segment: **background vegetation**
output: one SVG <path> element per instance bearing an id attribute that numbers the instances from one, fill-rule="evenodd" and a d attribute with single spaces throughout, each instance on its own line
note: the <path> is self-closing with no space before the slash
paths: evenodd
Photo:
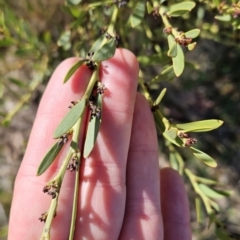
<path id="1" fill-rule="evenodd" d="M 96 11 L 88 5 L 97 1 L 82 1 L 80 5 L 72 5 L 68 3 L 80 2 L 72 0 L 67 3 L 61 0 L 43 1 L 29 0 L 0 0 L 0 140 L 0 239 L 4 239 L 9 215 L 14 180 L 27 144 L 28 138 L 38 105 L 51 73 L 60 62 L 68 57 L 75 56 L 85 56 L 93 43 L 98 38 L 102 28 L 107 27 L 111 10 L 101 5 Z M 240 126 L 240 58 L 239 43 L 240 37 L 238 16 L 228 21 L 219 21 L 215 19 L 215 15 L 223 15 L 224 6 L 233 6 L 231 1 L 223 3 L 216 1 L 203 1 L 199 0 L 191 13 L 186 15 L 182 18 L 171 18 L 171 24 L 179 29 L 186 31 L 196 28 L 201 29 L 201 33 L 197 40 L 197 45 L 194 50 L 185 54 L 187 63 L 183 75 L 171 81 L 163 81 L 159 84 L 151 85 L 151 92 L 156 98 L 163 86 L 167 88 L 167 92 L 163 100 L 161 109 L 166 117 L 175 123 L 195 121 L 205 119 L 221 119 L 225 122 L 222 127 L 215 131 L 202 134 L 198 134 L 199 147 L 217 160 L 219 166 L 215 169 L 210 169 L 190 157 L 186 151 L 181 151 L 189 167 L 198 175 L 218 180 L 224 185 L 224 189 L 233 191 L 232 197 L 217 200 L 222 208 L 217 218 L 224 224 L 226 232 L 234 239 L 240 239 L 240 195 L 239 191 L 240 181 Z M 121 18 L 118 24 L 126 24 L 124 31 L 118 33 L 121 38 L 118 46 L 127 48 L 134 52 L 138 57 L 141 67 L 144 72 L 144 80 L 148 81 L 160 72 L 167 60 L 163 53 L 161 58 L 152 58 L 151 64 L 147 64 L 144 57 L 166 52 L 168 48 L 166 36 L 163 32 L 164 25 L 158 18 L 146 13 L 142 24 L 133 30 L 127 22 L 131 8 L 121 8 Z M 192 223 L 195 239 L 218 239 L 212 227 L 206 228 L 209 219 L 205 216 L 202 224 L 197 223 L 193 200 L 191 201 L 192 213 Z M 159 142 L 161 151 L 160 160 L 160 166 L 168 165 L 168 153 L 160 135 Z M 189 184 L 187 184 L 190 200 L 195 196 Z M 145 44 L 147 38 L 151 38 L 151 44 Z M 167 1 L 171 4 L 178 1 Z"/>

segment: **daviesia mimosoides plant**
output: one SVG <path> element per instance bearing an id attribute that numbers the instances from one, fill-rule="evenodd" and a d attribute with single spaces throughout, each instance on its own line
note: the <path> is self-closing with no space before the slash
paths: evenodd
<path id="1" fill-rule="evenodd" d="M 71 224 L 69 238 L 73 240 L 79 188 L 79 169 L 81 165 L 81 159 L 88 157 L 92 150 L 99 132 L 102 119 L 102 109 L 104 98 L 104 93 L 107 87 L 102 84 L 99 74 L 101 62 L 110 58 L 114 55 L 117 45 L 121 39 L 117 33 L 117 20 L 121 18 L 119 12 L 125 8 L 129 11 L 129 16 L 128 23 L 134 28 L 139 27 L 142 23 L 146 14 L 152 15 L 155 20 L 163 24 L 162 32 L 167 40 L 169 48 L 165 57 L 165 63 L 163 69 L 152 79 L 148 82 L 144 80 L 144 74 L 141 68 L 141 64 L 151 64 L 151 56 L 147 58 L 138 57 L 140 65 L 139 78 L 139 85 L 142 93 L 149 102 L 158 132 L 162 134 L 169 152 L 170 165 L 182 175 L 185 174 L 190 181 L 196 194 L 195 198 L 197 214 L 200 216 L 202 209 L 200 202 L 203 202 L 206 212 L 211 218 L 213 222 L 217 222 L 215 216 L 215 212 L 220 210 L 218 205 L 213 199 L 217 195 L 228 196 L 227 191 L 218 191 L 208 185 L 215 185 L 218 183 L 210 179 L 202 178 L 194 174 L 186 167 L 178 148 L 186 148 L 198 159 L 210 167 L 216 167 L 216 161 L 207 154 L 192 146 L 197 143 L 197 139 L 190 136 L 191 132 L 204 132 L 213 130 L 221 126 L 223 122 L 219 120 L 212 119 L 179 124 L 173 123 L 164 116 L 159 106 L 166 92 L 165 87 L 154 101 L 149 90 L 151 85 L 160 83 L 162 81 L 168 81 L 180 76 L 183 72 L 185 67 L 185 59 L 184 55 L 185 49 L 192 51 L 197 44 L 192 40 L 200 35 L 200 29 L 193 29 L 186 32 L 180 31 L 171 24 L 171 18 L 180 17 L 190 12 L 195 6 L 195 2 L 191 1 L 185 1 L 168 6 L 162 2 L 156 1 L 119 1 L 106 1 L 91 3 L 88 4 L 89 9 L 94 10 L 98 8 L 103 7 L 109 11 L 111 17 L 108 28 L 102 29 L 100 36 L 87 53 L 85 57 L 80 58 L 72 67 L 65 76 L 64 83 L 68 81 L 78 68 L 85 64 L 91 71 L 91 76 L 89 80 L 88 85 L 81 99 L 71 102 L 70 109 L 68 113 L 60 123 L 53 134 L 56 141 L 46 154 L 39 166 L 37 171 L 37 175 L 43 174 L 62 151 L 62 149 L 68 147 L 64 160 L 60 169 L 54 177 L 43 187 L 43 192 L 51 196 L 52 200 L 49 210 L 43 213 L 39 219 L 45 223 L 41 239 L 50 239 L 50 230 L 53 219 L 57 212 L 58 200 L 62 182 L 67 169 L 75 173 L 75 181 Z M 88 113 L 88 123 L 86 127 L 86 135 L 84 143 L 79 144 L 79 136 L 81 127 L 83 127 L 83 114 Z M 70 6 L 80 4 L 69 1 Z M 164 58 L 159 56 L 154 60 Z M 146 24 L 144 27 L 150 31 Z M 83 146 L 82 150 L 78 146 Z"/>

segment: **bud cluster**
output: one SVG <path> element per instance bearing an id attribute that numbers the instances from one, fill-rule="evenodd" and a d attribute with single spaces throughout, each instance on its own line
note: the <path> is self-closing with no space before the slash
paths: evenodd
<path id="1" fill-rule="evenodd" d="M 184 143 L 185 147 L 191 147 L 192 145 L 197 143 L 197 139 L 195 138 L 188 137 L 190 136 L 186 133 L 181 132 L 177 135 L 181 138 L 184 139 Z"/>
<path id="2" fill-rule="evenodd" d="M 100 118 L 101 118 L 101 109 L 94 104 L 93 101 L 88 101 L 88 105 L 90 109 L 91 114 L 91 118 L 95 117 Z"/>
<path id="3" fill-rule="evenodd" d="M 56 198 L 56 197 L 59 192 L 59 187 L 57 182 L 51 182 L 53 183 L 49 183 L 51 184 L 49 185 L 44 186 L 43 191 L 45 193 L 46 193 L 52 197 L 52 199 Z"/>
<path id="4" fill-rule="evenodd" d="M 71 158 L 67 167 L 67 169 L 71 171 L 72 173 L 72 171 L 76 171 L 77 167 L 78 167 L 79 161 L 76 155 L 75 156 Z"/>

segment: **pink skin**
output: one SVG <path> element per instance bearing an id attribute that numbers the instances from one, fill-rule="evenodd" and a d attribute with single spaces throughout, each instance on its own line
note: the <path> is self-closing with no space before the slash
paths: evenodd
<path id="1" fill-rule="evenodd" d="M 134 55 L 129 51 L 122 49 L 118 49 L 114 57 L 110 60 L 103 62 L 101 68 L 101 81 L 107 88 L 104 100 L 101 129 L 96 144 L 90 156 L 82 161 L 80 178 L 81 183 L 76 225 L 75 239 L 100 240 L 124 239 L 151 240 L 159 239 L 172 240 L 191 240 L 188 204 L 186 192 L 181 178 L 176 171 L 169 169 L 158 170 L 158 147 L 155 126 L 148 102 L 137 92 L 138 64 Z M 54 175 L 56 170 L 60 167 L 62 159 L 56 160 L 50 168 L 41 177 L 36 177 L 36 170 L 42 158 L 48 149 L 53 143 L 52 133 L 68 110 L 71 101 L 80 99 L 86 88 L 90 73 L 87 67 L 81 67 L 65 85 L 62 84 L 63 78 L 71 66 L 76 62 L 78 58 L 70 58 L 61 63 L 53 74 L 40 104 L 27 149 L 16 179 L 9 226 L 9 240 L 22 239 L 26 240 L 39 239 L 44 225 L 37 218 L 48 209 L 51 198 L 42 192 L 42 188 Z M 74 173 L 67 172 L 60 192 L 59 205 L 51 230 L 51 239 L 62 240 L 68 239 L 71 211 L 73 186 L 74 182 Z"/>

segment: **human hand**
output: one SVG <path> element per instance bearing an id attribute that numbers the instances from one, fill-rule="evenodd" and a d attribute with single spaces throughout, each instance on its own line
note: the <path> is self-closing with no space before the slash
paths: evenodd
<path id="1" fill-rule="evenodd" d="M 153 118 L 149 104 L 143 96 L 136 92 L 138 76 L 138 64 L 134 55 L 125 49 L 118 49 L 114 57 L 102 63 L 101 78 L 102 83 L 107 87 L 107 93 L 104 98 L 101 129 L 95 146 L 88 159 L 82 159 L 80 174 L 80 191 L 75 232 L 75 239 L 99 239 L 110 240 L 117 239 L 156 240 L 160 239 L 171 240 L 191 240 L 191 234 L 187 196 L 182 179 L 177 172 L 169 168 L 159 171 L 157 135 Z M 40 238 L 43 225 L 38 219 L 49 207 L 51 199 L 41 191 L 61 165 L 61 159 L 55 161 L 49 169 L 41 177 L 36 176 L 37 168 L 42 158 L 53 143 L 52 133 L 66 113 L 71 101 L 80 99 L 83 94 L 90 76 L 90 72 L 87 67 L 81 67 L 74 75 L 70 81 L 63 85 L 63 79 L 69 69 L 78 59 L 72 58 L 61 63 L 54 73 L 49 83 L 41 101 L 25 155 L 16 178 L 9 227 L 9 240 L 34 240 Z M 51 230 L 51 239 L 64 240 L 68 239 L 75 174 L 67 171 L 60 192 L 57 215 L 54 219 Z"/>

